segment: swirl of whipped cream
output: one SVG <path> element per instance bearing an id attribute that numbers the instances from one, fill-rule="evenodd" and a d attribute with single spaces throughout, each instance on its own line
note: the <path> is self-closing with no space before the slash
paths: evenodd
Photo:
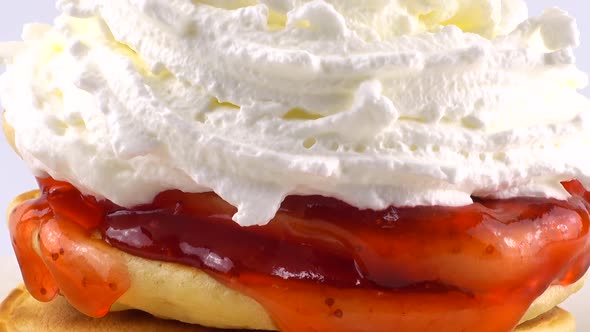
<path id="1" fill-rule="evenodd" d="M 573 53 L 579 35 L 574 19 L 560 9 L 549 9 L 539 17 L 527 19 L 527 7 L 521 0 L 200 0 L 59 0 L 58 5 L 63 12 L 54 26 L 32 25 L 25 28 L 23 45 L 0 47 L 9 66 L 0 83 L 0 95 L 9 124 L 15 128 L 17 149 L 34 172 L 70 182 L 85 192 L 127 207 L 150 202 L 161 190 L 180 189 L 189 192 L 214 191 L 239 210 L 233 218 L 243 226 L 267 223 L 274 215 L 288 194 L 317 194 L 338 198 L 360 208 L 382 209 L 391 206 L 448 205 L 453 207 L 472 203 L 472 196 L 512 197 L 516 196 L 569 197 L 559 183 L 576 177 L 590 188 L 590 135 L 589 101 L 576 91 L 587 84 L 587 76 L 575 67 Z"/>

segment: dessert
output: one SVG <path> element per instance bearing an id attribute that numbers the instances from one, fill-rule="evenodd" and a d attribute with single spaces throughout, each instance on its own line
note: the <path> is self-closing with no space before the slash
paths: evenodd
<path id="1" fill-rule="evenodd" d="M 62 13 L 53 26 L 27 25 L 23 45 L 11 49 L 7 71 L 0 80 L 0 98 L 5 108 L 5 133 L 38 178 L 40 190 L 21 197 L 10 211 L 9 228 L 28 292 L 37 300 L 48 302 L 61 295 L 81 313 L 101 318 L 114 311 L 136 308 L 162 318 L 213 327 L 300 331 L 479 331 L 510 331 L 522 322 L 521 330 L 561 317 L 567 318 L 555 330 L 566 331 L 573 322 L 554 307 L 581 287 L 590 262 L 590 193 L 590 158 L 582 154 L 589 140 L 588 100 L 577 92 L 588 80 L 575 66 L 573 51 L 579 40 L 575 19 L 559 9 L 548 9 L 539 17 L 529 18 L 523 1 L 310 1 L 60 0 Z"/>

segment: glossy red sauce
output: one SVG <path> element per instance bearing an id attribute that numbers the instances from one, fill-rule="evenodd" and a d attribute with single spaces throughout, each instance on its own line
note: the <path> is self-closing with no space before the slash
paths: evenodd
<path id="1" fill-rule="evenodd" d="M 89 315 L 100 316 L 129 285 L 124 269 L 116 257 L 101 257 L 102 268 L 114 272 L 111 276 L 98 278 L 102 270 L 91 262 L 77 267 L 75 275 L 63 277 L 74 265 L 61 263 L 60 250 L 77 252 L 75 242 L 112 246 L 137 256 L 199 267 L 223 283 L 254 298 L 264 306 L 282 331 L 291 332 L 320 331 L 331 332 L 440 331 L 510 331 L 534 300 L 552 284 L 569 285 L 582 277 L 590 265 L 589 194 L 576 181 L 563 184 L 573 195 L 569 201 L 527 198 L 504 200 L 479 200 L 469 206 L 457 208 L 442 207 L 392 208 L 382 211 L 362 211 L 334 199 L 316 196 L 287 198 L 273 221 L 267 225 L 244 228 L 230 220 L 236 210 L 213 193 L 193 194 L 171 191 L 158 195 L 152 204 L 132 209 L 126 209 L 85 197 L 68 184 L 47 179 L 39 182 L 45 193 L 38 200 L 22 204 L 10 219 L 13 242 L 29 288 L 39 300 L 50 300 L 59 289 L 64 293 L 64 281 L 72 282 L 79 295 L 76 306 Z M 42 262 L 30 246 L 30 238 L 39 232 Z M 92 280 L 100 296 L 81 286 L 84 278 Z M 90 239 L 90 230 L 100 230 L 103 240 Z"/>
<path id="2" fill-rule="evenodd" d="M 85 197 L 69 184 L 48 180 L 41 181 L 42 195 L 37 199 L 27 201 L 18 206 L 11 214 L 9 225 L 13 245 L 27 289 L 38 301 L 48 302 L 60 294 L 67 298 L 70 303 L 81 312 L 92 317 L 101 317 L 106 315 L 115 301 L 129 289 L 130 282 L 126 264 L 121 258 L 108 249 L 108 245 L 99 238 L 93 237 L 93 232 L 102 224 L 105 215 L 104 205 L 97 203 L 93 198 Z"/>

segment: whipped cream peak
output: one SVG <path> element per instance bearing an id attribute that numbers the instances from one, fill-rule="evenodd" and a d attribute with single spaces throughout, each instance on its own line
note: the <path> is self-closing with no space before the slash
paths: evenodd
<path id="1" fill-rule="evenodd" d="M 549 50 L 561 50 L 567 48 L 574 48 L 579 46 L 580 42 L 580 33 L 576 21 L 564 11 L 557 8 L 553 8 L 547 10 L 543 13 L 539 31 L 543 39 L 545 47 Z"/>
<path id="2" fill-rule="evenodd" d="M 336 38 L 340 37 L 344 38 L 350 31 L 347 27 L 345 18 L 330 4 L 322 0 L 313 0 L 288 13 L 287 27 L 295 27 L 302 22 L 307 22 L 312 33 L 317 36 L 322 36 Z"/>
<path id="3" fill-rule="evenodd" d="M 9 65 L 0 80 L 0 97 L 9 124 L 16 130 L 16 149 L 37 175 L 68 181 L 86 193 L 128 207 L 149 202 L 160 192 L 171 189 L 193 192 L 213 191 L 239 210 L 233 218 L 242 226 L 265 224 L 272 219 L 286 195 L 322 195 L 338 198 L 359 208 L 383 209 L 389 206 L 449 205 L 458 206 L 472 203 L 472 196 L 505 198 L 518 196 L 569 197 L 559 182 L 577 178 L 590 188 L 590 158 L 584 154 L 590 141 L 589 100 L 576 91 L 589 83 L 586 75 L 576 68 L 573 50 L 580 42 L 575 19 L 559 9 L 549 9 L 538 17 L 529 18 L 523 0 L 456 0 L 452 1 L 368 0 L 242 0 L 60 0 L 57 5 L 63 13 L 52 26 L 31 25 L 17 53 L 0 44 L 0 54 Z"/>

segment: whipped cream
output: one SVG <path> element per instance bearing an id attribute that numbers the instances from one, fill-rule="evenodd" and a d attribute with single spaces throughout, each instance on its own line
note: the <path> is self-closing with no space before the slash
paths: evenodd
<path id="1" fill-rule="evenodd" d="M 505 198 L 519 196 L 568 198 L 559 181 L 577 178 L 590 188 L 590 102 L 576 91 L 587 85 L 587 76 L 576 68 L 573 53 L 580 37 L 574 19 L 559 9 L 547 9 L 541 16 L 528 19 L 526 4 L 519 0 L 312 0 L 59 0 L 60 15 L 53 26 L 27 25 L 22 45 L 0 46 L 0 54 L 9 65 L 0 80 L 0 97 L 9 124 L 16 130 L 16 149 L 38 176 L 49 176 L 72 183 L 82 191 L 127 207 L 150 202 L 157 193 L 173 188 L 189 192 L 213 191 L 239 209 L 233 220 L 244 226 L 264 224 L 273 218 L 283 199 L 290 194 L 317 194 L 338 198 L 360 208 L 381 209 L 391 206 L 441 205 L 460 206 L 472 203 L 472 196 Z"/>

